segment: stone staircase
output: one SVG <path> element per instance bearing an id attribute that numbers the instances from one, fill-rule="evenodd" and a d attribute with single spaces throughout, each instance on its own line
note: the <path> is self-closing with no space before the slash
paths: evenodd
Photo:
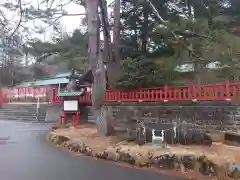
<path id="1" fill-rule="evenodd" d="M 91 109 L 92 108 L 89 108 L 88 117 L 88 122 L 93 123 L 97 122 L 96 121 L 96 118 L 93 113 Z"/>
<path id="2" fill-rule="evenodd" d="M 48 107 L 48 105 L 46 104 L 41 104 L 40 107 L 38 114 L 37 111 L 37 105 L 35 104 L 3 104 L 0 110 L 0 120 L 24 121 L 39 122 L 44 122 L 45 120 L 46 115 Z"/>

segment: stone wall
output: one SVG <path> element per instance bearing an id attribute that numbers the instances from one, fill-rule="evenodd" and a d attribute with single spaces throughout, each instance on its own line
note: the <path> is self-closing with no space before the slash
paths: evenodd
<path id="1" fill-rule="evenodd" d="M 238 131 L 240 128 L 240 117 L 239 113 L 240 111 L 237 106 L 140 106 L 142 107 L 136 106 L 115 106 L 113 112 L 113 117 L 114 121 L 121 121 L 138 120 L 142 121 L 146 124 L 154 126 L 161 126 L 164 124 L 183 125 L 188 128 L 224 130 Z"/>
<path id="2" fill-rule="evenodd" d="M 139 120 L 149 127 L 158 129 L 163 127 L 168 128 L 174 126 L 181 126 L 185 128 L 193 128 L 207 130 L 235 131 L 235 132 L 240 130 L 240 110 L 238 106 L 211 106 L 207 105 L 201 106 L 202 105 L 196 106 L 139 106 L 108 106 L 105 108 L 112 108 L 112 119 L 115 126 L 126 128 L 125 126 L 135 122 Z"/>

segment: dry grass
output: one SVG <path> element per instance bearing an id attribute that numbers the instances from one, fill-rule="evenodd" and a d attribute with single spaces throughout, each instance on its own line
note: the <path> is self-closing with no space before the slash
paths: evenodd
<path id="1" fill-rule="evenodd" d="M 119 145 L 121 144 L 123 148 L 131 148 L 136 149 L 142 153 L 144 152 L 142 151 L 148 151 L 154 148 L 149 144 L 141 146 L 141 148 L 133 143 L 129 143 L 124 141 L 120 142 L 121 140 L 117 137 L 113 136 L 109 137 L 101 136 L 101 135 L 97 133 L 97 130 L 94 125 L 81 125 L 83 126 L 79 126 L 76 128 L 59 128 L 52 132 L 53 134 L 65 136 L 75 142 L 84 142 L 87 146 L 91 147 L 93 151 L 102 151 L 108 147 Z M 172 151 L 173 153 L 198 154 L 204 154 L 212 157 L 213 156 L 217 156 L 222 158 L 220 159 L 226 159 L 231 162 L 240 163 L 240 147 L 231 146 L 220 143 L 214 143 L 211 147 L 201 146 L 186 146 L 178 145 L 168 146 L 168 150 Z"/>
<path id="2" fill-rule="evenodd" d="M 177 169 L 179 169 L 181 173 L 190 175 L 194 177 L 201 177 L 192 179 L 209 179 L 228 180 L 227 176 L 229 164 L 236 163 L 240 163 L 240 147 L 226 145 L 221 143 L 214 143 L 211 147 L 201 146 L 191 146 L 173 145 L 169 145 L 165 148 L 153 146 L 151 144 L 147 144 L 140 146 L 132 142 L 122 141 L 121 138 L 115 136 L 107 137 L 98 134 L 96 127 L 90 124 L 84 124 L 86 125 L 81 125 L 76 128 L 64 128 L 67 126 L 59 126 L 58 128 L 51 132 L 52 137 L 62 137 L 61 139 L 67 138 L 68 140 L 63 143 L 61 142 L 57 144 L 68 149 L 69 150 L 75 152 L 80 152 L 88 156 L 96 157 L 102 159 L 107 159 L 111 161 L 132 164 L 141 167 L 148 167 L 148 165 L 160 168 L 166 163 L 160 165 L 154 161 L 162 157 L 166 158 L 170 157 L 169 159 L 174 167 L 176 163 L 172 161 L 172 157 L 177 157 L 178 165 Z M 209 164 L 214 166 L 216 171 L 215 172 L 217 177 L 202 176 L 199 172 L 201 171 L 198 166 L 200 161 L 201 168 L 203 164 Z M 194 157 L 193 170 L 189 169 L 185 167 L 183 158 L 188 156 Z M 134 158 L 134 162 L 130 160 Z"/>

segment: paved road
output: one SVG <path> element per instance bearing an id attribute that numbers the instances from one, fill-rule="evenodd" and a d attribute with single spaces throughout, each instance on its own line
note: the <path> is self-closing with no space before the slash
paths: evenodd
<path id="1" fill-rule="evenodd" d="M 44 141 L 44 136 L 50 127 L 50 124 L 40 124 L 6 121 L 0 121 L 0 180 L 151 180 L 181 180 L 178 178 L 171 178 L 157 174 L 139 171 L 138 170 L 107 164 L 103 162 L 81 157 L 75 157 L 65 152 L 59 150 L 46 144 Z"/>

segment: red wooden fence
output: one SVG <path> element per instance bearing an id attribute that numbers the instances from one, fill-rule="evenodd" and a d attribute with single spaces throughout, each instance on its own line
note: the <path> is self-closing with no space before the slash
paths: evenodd
<path id="1" fill-rule="evenodd" d="M 35 102 L 39 97 L 40 102 L 45 102 L 48 100 L 47 95 L 47 87 L 40 87 L 36 88 L 2 88 L 0 92 L 0 103 L 17 102 Z"/>
<path id="2" fill-rule="evenodd" d="M 156 88 L 146 88 L 134 90 L 127 91 L 109 90 L 106 91 L 105 100 L 107 102 L 161 102 L 176 101 L 174 102 L 181 101 L 200 101 L 223 100 L 236 100 L 240 99 L 240 82 L 235 82 L 225 81 L 224 83 L 212 84 L 205 84 L 198 86 L 195 85 L 191 86 L 167 86 Z M 79 101 L 83 103 L 91 103 L 91 93 L 87 93 L 83 96 L 78 97 Z M 63 101 L 63 98 L 57 96 L 57 89 L 53 89 L 52 94 L 53 92 L 52 98 L 53 96 L 52 103 L 58 103 Z"/>
<path id="3" fill-rule="evenodd" d="M 223 100 L 240 100 L 240 82 L 235 82 L 225 81 L 224 83 L 214 84 L 205 84 L 198 86 L 195 85 L 191 86 L 167 86 L 155 88 L 145 88 L 125 91 L 115 90 L 106 90 L 105 101 L 108 102 L 150 102 L 187 101 L 200 101 Z M 52 103 L 59 103 L 63 101 L 63 98 L 57 96 L 57 88 L 52 88 L 51 91 L 52 93 L 47 94 L 47 87 L 41 87 L 37 88 L 19 88 L 1 89 L 0 94 L 0 103 L 15 102 L 23 101 L 28 102 L 36 101 L 38 96 L 42 102 L 47 102 L 49 98 Z M 91 104 L 91 100 L 92 96 L 91 92 L 86 92 L 84 96 L 79 96 L 78 98 L 80 102 L 84 103 Z"/>

